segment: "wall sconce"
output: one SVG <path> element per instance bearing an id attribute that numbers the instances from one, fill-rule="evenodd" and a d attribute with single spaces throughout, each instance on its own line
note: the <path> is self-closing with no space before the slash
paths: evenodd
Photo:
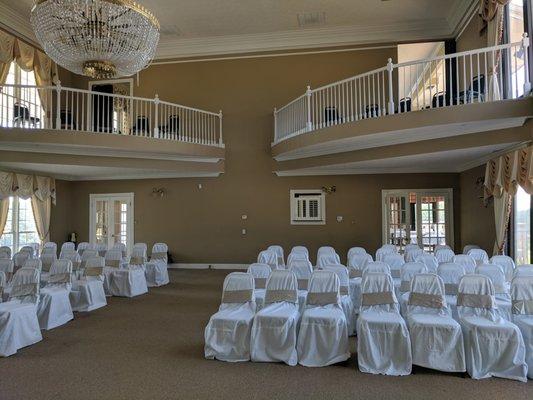
<path id="1" fill-rule="evenodd" d="M 336 186 L 323 186 L 322 189 L 322 191 L 328 194 L 331 194 L 336 192 Z"/>
<path id="2" fill-rule="evenodd" d="M 166 190 L 163 188 L 153 188 L 152 191 L 151 195 L 154 197 L 158 197 L 163 198 L 166 194 Z"/>

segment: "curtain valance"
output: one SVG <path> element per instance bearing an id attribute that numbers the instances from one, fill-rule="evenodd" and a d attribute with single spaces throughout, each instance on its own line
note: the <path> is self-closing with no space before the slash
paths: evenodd
<path id="1" fill-rule="evenodd" d="M 49 197 L 55 205 L 56 201 L 56 197 L 55 178 L 48 177 L 0 171 L 0 200 L 12 196 L 17 196 L 26 199 L 34 196 L 39 200 L 45 202 Z"/>
<path id="2" fill-rule="evenodd" d="M 511 195 L 515 195 L 519 184 L 528 194 L 533 194 L 533 145 L 528 147 L 509 153 L 489 161 L 486 166 L 484 188 L 485 199 L 492 197 L 500 198 L 505 192 Z"/>

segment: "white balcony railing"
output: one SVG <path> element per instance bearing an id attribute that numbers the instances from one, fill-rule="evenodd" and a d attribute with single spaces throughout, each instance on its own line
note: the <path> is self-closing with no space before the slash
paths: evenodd
<path id="1" fill-rule="evenodd" d="M 417 61 L 395 64 L 389 58 L 387 66 L 314 89 L 308 87 L 305 93 L 281 108 L 274 110 L 274 145 L 289 138 L 331 126 L 394 114 L 473 103 L 489 102 L 520 97 L 531 94 L 528 54 L 529 46 L 529 38 L 524 33 L 523 40 L 519 42 L 441 56 Z"/>
<path id="2" fill-rule="evenodd" d="M 45 129 L 88 132 L 102 134 L 120 134 L 214 146 L 223 147 L 222 128 L 222 112 L 216 113 L 162 101 L 157 97 L 150 99 L 69 88 L 58 86 L 43 87 L 27 85 L 6 85 L 0 85 L 0 128 L 11 128 Z"/>

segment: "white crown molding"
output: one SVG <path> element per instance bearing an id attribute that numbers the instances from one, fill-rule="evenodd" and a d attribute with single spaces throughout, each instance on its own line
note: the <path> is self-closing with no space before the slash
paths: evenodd
<path id="1" fill-rule="evenodd" d="M 0 2 L 0 26 L 4 27 L 5 29 L 27 41 L 39 47 L 32 27 L 29 18 L 22 15 L 15 11 L 10 7 Z"/>
<path id="2" fill-rule="evenodd" d="M 452 8 L 450 13 L 447 18 L 448 24 L 452 30 L 452 36 L 457 37 L 464 28 L 469 22 L 472 16 L 477 9 L 479 4 L 479 0 L 457 0 Z"/>
<path id="3" fill-rule="evenodd" d="M 216 264 L 200 263 L 174 263 L 168 265 L 168 269 L 205 269 L 228 270 L 247 270 L 250 264 L 222 264 L 214 263 Z"/>
<path id="4" fill-rule="evenodd" d="M 508 153 L 514 151 L 524 148 L 532 144 L 530 140 L 525 142 L 521 142 L 510 146 L 497 152 L 491 153 L 468 162 L 463 164 L 458 167 L 458 172 L 463 172 L 473 168 L 477 167 L 486 163 L 490 160 L 498 157 Z"/>

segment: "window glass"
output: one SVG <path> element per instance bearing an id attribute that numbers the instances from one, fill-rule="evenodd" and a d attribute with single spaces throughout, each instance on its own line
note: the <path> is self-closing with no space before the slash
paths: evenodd
<path id="1" fill-rule="evenodd" d="M 35 224 L 32 207 L 30 198 L 26 200 L 15 197 L 10 197 L 10 202 L 7 221 L 2 236 L 0 236 L 0 246 L 9 246 L 14 253 L 24 246 L 33 243 L 39 243 L 39 238 Z"/>
<path id="2" fill-rule="evenodd" d="M 515 261 L 517 265 L 526 264 L 530 264 L 531 260 L 531 196 L 524 191 L 520 186 L 515 197 L 514 222 L 514 249 Z"/>
<path id="3" fill-rule="evenodd" d="M 511 68 L 511 79 L 509 83 L 513 99 L 521 96 L 524 94 L 525 72 L 525 54 L 522 48 L 514 48 L 508 62 Z M 525 9 L 524 0 L 512 0 L 508 6 L 508 19 L 507 25 L 508 39 L 510 43 L 516 43 L 521 41 L 525 30 L 525 25 L 524 21 Z"/>

